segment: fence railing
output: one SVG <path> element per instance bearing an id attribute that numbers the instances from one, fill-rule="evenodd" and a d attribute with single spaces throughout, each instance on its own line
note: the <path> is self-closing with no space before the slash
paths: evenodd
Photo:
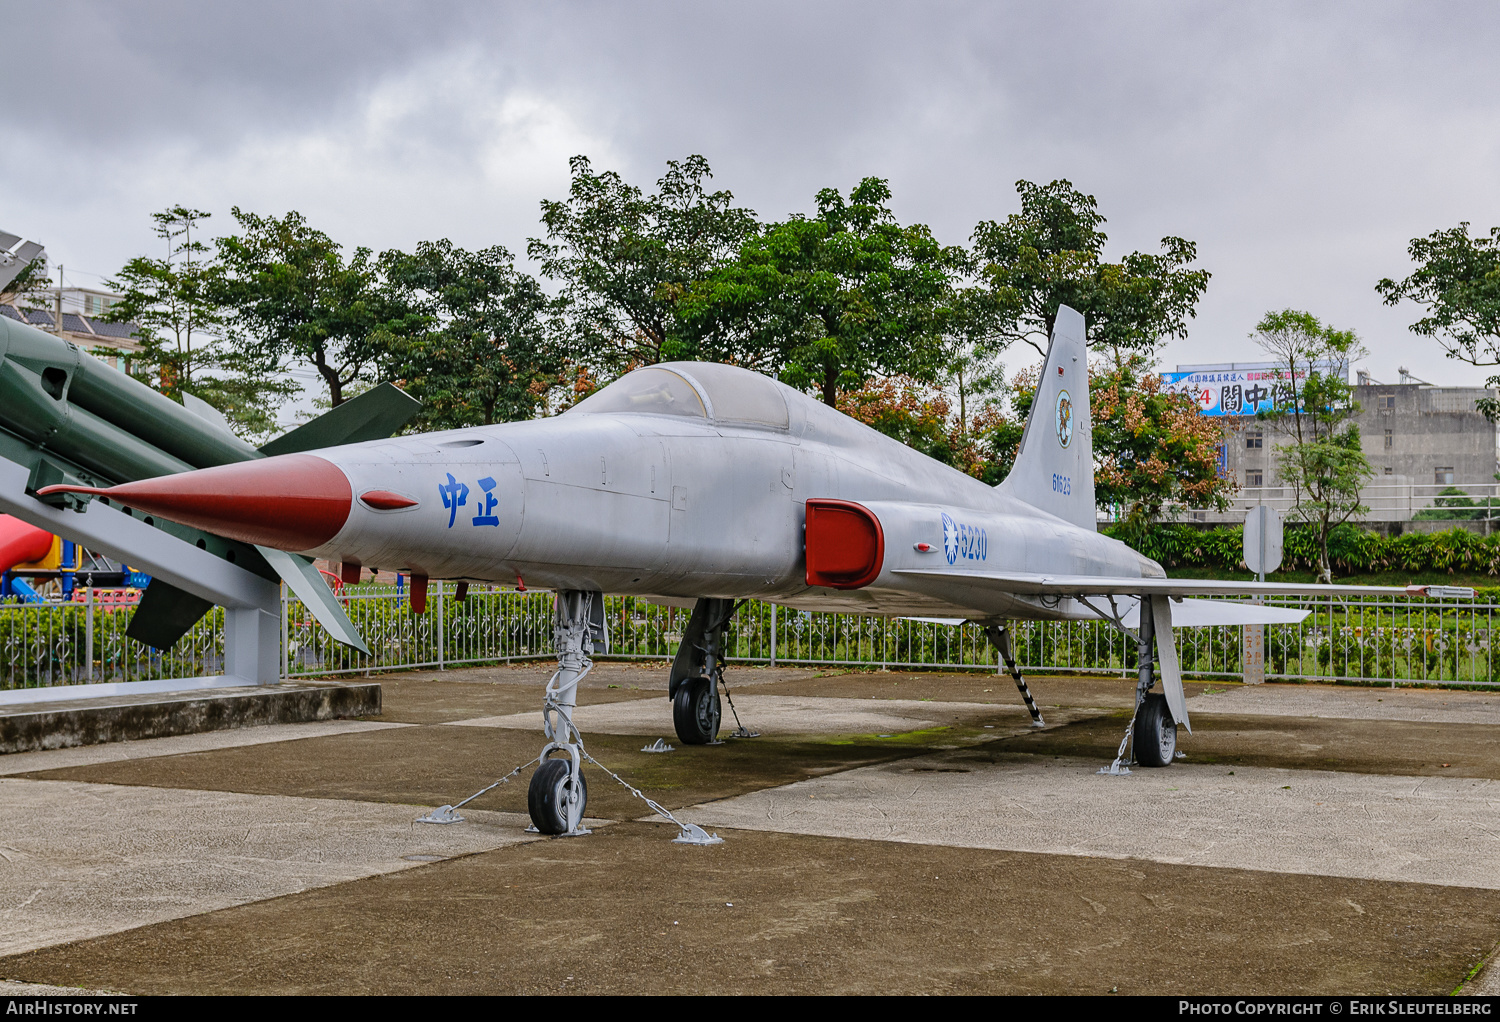
<path id="1" fill-rule="evenodd" d="M 1300 624 L 1265 626 L 1266 677 L 1297 680 L 1409 684 L 1497 685 L 1500 649 L 1494 621 L 1500 604 L 1401 597 L 1286 598 L 1267 601 L 1274 605 L 1307 608 L 1311 615 Z M 552 654 L 552 593 L 472 586 L 461 601 L 450 584 L 432 584 L 426 614 L 413 614 L 404 590 L 369 584 L 344 590 L 342 601 L 374 654 L 366 657 L 332 641 L 295 597 L 283 595 L 283 677 L 308 678 L 549 658 Z M 159 653 L 124 637 L 129 610 L 89 603 L 0 605 L 0 690 L 208 675 L 223 671 L 222 611 L 211 612 L 168 652 Z M 790 665 L 997 670 L 997 658 L 979 627 L 838 613 L 808 613 L 756 601 L 742 605 L 728 624 L 727 657 L 735 662 Z M 1136 669 L 1134 645 L 1103 622 L 1017 622 L 1014 634 L 1017 657 L 1026 670 L 1126 674 Z M 668 659 L 675 654 L 689 612 L 630 597 L 605 597 L 611 658 Z M 1243 638 L 1240 626 L 1177 629 L 1179 654 L 1185 673 L 1205 677 L 1240 678 Z"/>
<path id="2" fill-rule="evenodd" d="M 1430 509 L 1451 508 L 1458 519 L 1486 516 L 1500 517 L 1500 483 L 1431 484 L 1408 482 L 1370 482 L 1360 489 L 1360 502 L 1370 509 L 1360 516 L 1362 520 L 1388 522 L 1411 521 L 1417 513 Z M 1231 508 L 1225 511 L 1192 511 L 1186 515 L 1200 521 L 1237 523 L 1243 520 L 1245 511 L 1263 503 L 1285 514 L 1297 504 L 1297 492 L 1290 486 L 1245 486 L 1233 495 Z"/>

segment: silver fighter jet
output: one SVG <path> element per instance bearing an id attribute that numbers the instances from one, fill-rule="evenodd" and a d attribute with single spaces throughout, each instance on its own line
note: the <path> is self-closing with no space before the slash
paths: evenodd
<path id="1" fill-rule="evenodd" d="M 350 581 L 367 565 L 409 571 L 418 611 L 431 578 L 510 583 L 555 589 L 554 640 L 559 663 L 544 696 L 545 745 L 529 792 L 533 822 L 545 834 L 578 832 L 586 798 L 579 735 L 572 721 L 577 685 L 604 644 L 603 592 L 695 602 L 668 684 L 675 730 L 684 743 L 712 743 L 719 732 L 723 633 L 738 600 L 754 598 L 800 609 L 974 621 L 981 624 L 1005 661 L 1037 726 L 1042 718 L 1012 657 L 1008 624 L 1018 619 L 1104 619 L 1137 641 L 1140 655 L 1133 754 L 1144 765 L 1165 766 L 1173 760 L 1178 726 L 1191 730 L 1171 634 L 1174 625 L 1264 623 L 1301 620 L 1307 612 L 1189 597 L 1220 594 L 1400 593 L 1399 588 L 1169 580 L 1160 565 L 1097 531 L 1084 318 L 1065 306 L 1060 312 L 1014 469 L 999 487 L 988 487 L 766 376 L 720 363 L 666 363 L 635 370 L 557 417 L 359 443 L 191 471 L 105 488 L 59 486 L 40 491 L 91 494 L 257 547 L 278 567 L 294 553 L 339 562 Z M 334 636 L 362 648 L 363 643 L 329 592 L 311 590 L 307 572 L 281 572 Z"/>

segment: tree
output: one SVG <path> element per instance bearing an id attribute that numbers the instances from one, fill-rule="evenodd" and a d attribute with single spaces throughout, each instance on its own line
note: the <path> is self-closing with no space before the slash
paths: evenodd
<path id="1" fill-rule="evenodd" d="M 1096 467 L 1095 478 L 1096 502 L 1103 507 L 1124 507 L 1125 533 L 1138 536 L 1164 517 L 1169 505 L 1199 509 L 1227 510 L 1237 483 L 1220 469 L 1220 455 L 1225 439 L 1221 425 L 1202 415 L 1191 396 L 1162 391 L 1160 374 L 1143 355 L 1133 354 L 1120 361 L 1096 363 L 1091 369 L 1091 406 Z"/>
<path id="2" fill-rule="evenodd" d="M 942 380 L 944 385 L 958 400 L 956 423 L 960 447 L 966 449 L 973 446 L 968 437 L 971 427 L 977 422 L 990 423 L 1004 419 L 998 408 L 1005 391 L 1004 368 L 999 359 L 1009 340 L 998 330 L 1000 313 L 988 288 L 971 286 L 954 290 L 950 304 L 950 314 L 944 343 Z M 971 416 L 971 405 L 978 416 Z"/>
<path id="3" fill-rule="evenodd" d="M 905 375 L 930 383 L 942 374 L 944 330 L 952 316 L 953 280 L 963 267 L 963 252 L 941 246 L 925 225 L 900 226 L 889 208 L 891 192 L 887 181 L 873 177 L 862 180 L 845 198 L 836 188 L 818 191 L 816 217 L 794 216 L 745 240 L 737 259 L 713 272 L 693 292 L 684 311 L 701 334 L 735 339 L 727 346 L 763 354 L 779 366 L 782 380 L 795 387 L 816 389 L 825 403 L 836 407 L 840 389 L 862 388 L 871 376 Z"/>
<path id="4" fill-rule="evenodd" d="M 1021 179 L 1016 184 L 1022 209 L 1001 222 L 982 221 L 972 234 L 973 248 L 1002 320 L 1002 332 L 1008 340 L 1024 340 L 1043 353 L 1060 303 L 1085 314 L 1088 346 L 1112 348 L 1117 362 L 1128 352 L 1149 352 L 1165 337 L 1183 338 L 1211 276 L 1207 270 L 1190 268 L 1197 257 L 1196 244 L 1177 237 L 1163 237 L 1159 254 L 1133 252 L 1117 263 L 1104 262 L 1102 251 L 1107 240 L 1095 198 L 1078 191 L 1065 179 L 1042 186 Z"/>
<path id="5" fill-rule="evenodd" d="M 142 349 L 129 357 L 132 376 L 180 403 L 186 393 L 202 399 L 222 411 L 237 431 L 251 438 L 265 437 L 276 431 L 274 412 L 297 388 L 292 382 L 267 376 L 222 342 L 223 311 L 218 302 L 221 274 L 209 248 L 192 235 L 210 214 L 178 205 L 152 215 L 154 235 L 164 244 L 164 257 L 140 256 L 130 259 L 106 286 L 122 294 L 101 318 L 107 321 L 132 324 Z"/>
<path id="6" fill-rule="evenodd" d="M 231 211 L 243 234 L 216 239 L 223 274 L 215 294 L 228 313 L 227 322 L 244 357 L 267 372 L 285 369 L 291 362 L 304 361 L 313 366 L 327 387 L 331 407 L 343 403 L 346 387 L 366 376 L 382 354 L 375 328 L 391 317 L 392 310 L 384 308 L 369 248 L 358 248 L 346 263 L 339 245 L 322 232 L 311 228 L 301 214 L 293 210 L 280 219 L 247 213 L 236 207 Z"/>
<path id="7" fill-rule="evenodd" d="M 18 302 L 30 302 L 39 305 L 49 302 L 53 296 L 49 293 L 53 283 L 46 273 L 45 260 L 43 256 L 37 256 L 26 264 L 9 282 L 0 286 L 0 304 L 12 304 Z"/>
<path id="8" fill-rule="evenodd" d="M 1161 390 L 1161 377 L 1144 355 L 1130 354 L 1118 361 L 1097 359 L 1090 367 L 1090 397 L 1096 502 L 1100 508 L 1123 508 L 1122 536 L 1140 538 L 1175 507 L 1226 509 L 1236 482 L 1219 471 L 1220 450 L 1225 438 L 1219 424 L 1201 415 L 1193 398 Z M 992 455 L 1002 479 L 1012 465 L 1034 397 L 1039 367 L 1018 373 L 1013 383 L 1013 402 L 1018 421 L 1006 420 L 990 425 Z"/>
<path id="9" fill-rule="evenodd" d="M 212 361 L 211 345 L 223 323 L 222 311 L 212 296 L 219 273 L 211 258 L 211 250 L 192 234 L 210 214 L 178 205 L 152 215 L 153 232 L 164 245 L 165 257 L 138 256 L 129 260 L 114 278 L 107 280 L 105 286 L 122 294 L 101 319 L 136 325 L 134 336 L 144 350 L 132 358 L 145 382 L 178 401 L 183 390 L 191 391 L 195 373 Z"/>
<path id="10" fill-rule="evenodd" d="M 584 155 L 570 159 L 572 179 L 568 199 L 541 203 L 547 240 L 530 239 L 528 256 L 540 262 L 543 274 L 561 282 L 570 307 L 570 326 L 580 349 L 607 371 L 666 360 L 701 358 L 757 364 L 752 354 L 722 349 L 683 322 L 678 308 L 693 285 L 735 254 L 743 240 L 755 230 L 755 213 L 735 206 L 730 191 L 708 191 L 712 173 L 704 157 L 694 154 L 682 162 L 672 161 L 650 197 L 612 171 L 596 173 Z"/>
<path id="11" fill-rule="evenodd" d="M 1273 396 L 1274 409 L 1259 413 L 1288 441 L 1278 446 L 1275 457 L 1282 481 L 1293 488 L 1295 503 L 1290 516 L 1315 527 L 1319 544 L 1318 581 L 1332 582 L 1328 545 L 1330 531 L 1354 515 L 1369 510 L 1360 503 L 1360 487 L 1374 473 L 1362 450 L 1359 430 L 1353 419 L 1360 412 L 1347 377 L 1350 362 L 1368 354 L 1352 331 L 1338 330 L 1306 312 L 1291 310 L 1267 313 L 1252 336 L 1277 363 L 1286 381 Z"/>
<path id="12" fill-rule="evenodd" d="M 1388 306 L 1410 299 L 1427 312 L 1409 328 L 1418 335 L 1437 339 L 1450 357 L 1478 366 L 1500 366 L 1500 227 L 1491 228 L 1488 236 L 1470 237 L 1468 221 L 1457 226 L 1412 240 L 1407 251 L 1417 268 L 1400 282 L 1385 277 L 1375 286 Z M 1478 401 L 1479 409 L 1493 421 L 1500 417 L 1500 403 L 1491 398 Z M 1486 386 L 1500 386 L 1500 373 L 1486 379 Z"/>
<path id="13" fill-rule="evenodd" d="M 551 315 L 555 304 L 532 277 L 515 269 L 512 254 L 500 245 L 469 253 L 445 240 L 420 243 L 413 254 L 390 250 L 380 256 L 380 268 L 390 295 L 389 306 L 404 310 L 403 317 L 384 326 L 392 336 L 387 373 L 404 381 L 410 392 L 425 403 L 420 422 L 426 428 L 449 428 L 531 418 L 566 366 L 565 349 L 556 336 Z"/>

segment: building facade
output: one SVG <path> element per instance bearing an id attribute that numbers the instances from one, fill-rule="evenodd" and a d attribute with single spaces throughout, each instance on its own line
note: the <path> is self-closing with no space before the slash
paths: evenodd
<path id="1" fill-rule="evenodd" d="M 1361 373 L 1353 392 L 1360 409 L 1356 419 L 1364 451 L 1375 474 L 1362 491 L 1361 502 L 1371 507 L 1370 520 L 1408 521 L 1415 512 L 1434 506 L 1434 498 L 1453 486 L 1476 498 L 1500 495 L 1495 476 L 1500 472 L 1496 426 L 1475 408 L 1478 399 L 1497 397 L 1495 389 L 1439 387 L 1413 381 L 1384 385 Z M 1240 521 L 1246 507 L 1265 502 L 1284 509 L 1294 501 L 1293 489 L 1279 476 L 1275 448 L 1288 441 L 1274 423 L 1257 419 L 1250 400 L 1236 399 L 1233 387 L 1259 394 L 1258 380 L 1239 381 L 1239 376 L 1255 376 L 1269 365 L 1180 366 L 1175 374 L 1164 374 L 1170 388 L 1192 393 L 1188 385 L 1195 383 L 1202 408 L 1211 389 L 1215 400 L 1204 412 L 1221 418 L 1225 433 L 1220 469 L 1238 482 L 1240 490 L 1230 513 L 1194 512 L 1192 518 L 1209 521 Z"/>
<path id="2" fill-rule="evenodd" d="M 0 314 L 49 332 L 57 333 L 114 367 L 125 370 L 131 355 L 141 350 L 141 344 L 132 337 L 137 329 L 134 324 L 107 322 L 100 318 L 119 297 L 108 292 L 79 287 L 50 288 L 54 298 L 50 309 L 30 307 L 32 303 L 23 301 L 0 305 Z M 61 330 L 58 323 L 60 312 Z"/>

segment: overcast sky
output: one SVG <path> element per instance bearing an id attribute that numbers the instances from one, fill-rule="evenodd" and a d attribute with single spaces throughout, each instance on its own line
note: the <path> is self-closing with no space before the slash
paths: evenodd
<path id="1" fill-rule="evenodd" d="M 1414 310 L 1385 308 L 1372 287 L 1381 276 L 1405 276 L 1409 239 L 1467 219 L 1480 231 L 1500 223 L 1500 99 L 1494 83 L 1500 9 L 1495 3 L 808 3 L 280 3 L 51 2 L 7 6 L 6 103 L 0 109 L 0 227 L 43 242 L 72 284 L 91 285 L 152 245 L 149 213 L 179 202 L 213 212 L 210 228 L 228 229 L 231 206 L 274 215 L 294 208 L 346 246 L 403 247 L 442 236 L 468 248 L 501 243 L 519 254 L 537 230 L 538 201 L 566 195 L 568 157 L 580 153 L 644 186 L 656 181 L 666 160 L 701 152 L 736 198 L 767 220 L 810 209 L 813 192 L 873 175 L 890 178 L 900 219 L 928 223 L 945 242 L 965 242 L 977 221 L 1001 218 L 1018 208 L 1013 181 L 1065 178 L 1098 198 L 1114 258 L 1173 234 L 1193 240 L 1213 278 L 1188 340 L 1168 345 L 1163 364 L 1256 359 L 1246 335 L 1267 308 L 1300 307 L 1362 335 L 1375 377 L 1394 380 L 1398 364 L 1437 384 L 1478 384 L 1488 373 L 1445 359 L 1437 345 L 1407 333 Z M 1017 366 L 1035 359 L 1026 347 L 1011 355 Z"/>

